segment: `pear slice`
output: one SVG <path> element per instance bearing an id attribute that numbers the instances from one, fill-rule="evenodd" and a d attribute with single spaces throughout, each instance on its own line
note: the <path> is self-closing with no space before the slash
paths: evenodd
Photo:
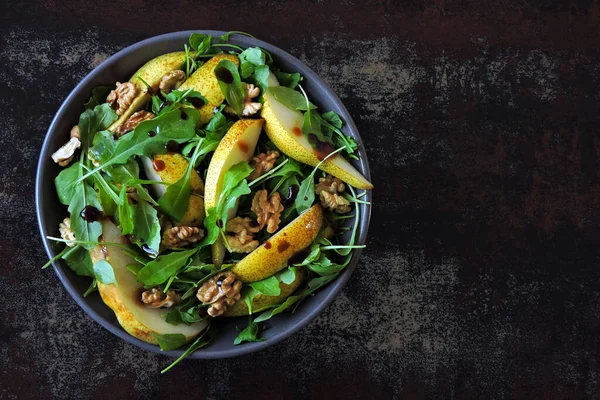
<path id="1" fill-rule="evenodd" d="M 224 176 L 227 171 L 234 165 L 244 161 L 249 161 L 252 157 L 264 123 L 263 119 L 243 119 L 234 123 L 220 142 L 212 157 L 207 171 L 204 202 L 206 211 L 217 206 L 217 202 L 221 194 Z M 221 267 L 225 254 L 225 246 L 220 236 L 212 246 L 212 256 L 214 264 L 218 267 Z M 228 219 L 235 217 L 237 210 L 237 206 L 231 208 L 228 212 Z"/>
<path id="2" fill-rule="evenodd" d="M 214 74 L 214 70 L 221 60 L 229 60 L 239 67 L 239 59 L 236 55 L 226 54 L 220 54 L 213 57 L 204 64 L 187 79 L 178 89 L 184 91 L 190 88 L 202 94 L 206 99 L 208 103 L 198 108 L 200 115 L 199 125 L 205 124 L 213 117 L 215 107 L 219 107 L 225 99 L 225 97 Z"/>
<path id="3" fill-rule="evenodd" d="M 311 245 L 318 234 L 323 222 L 323 212 L 322 208 L 319 204 L 315 204 L 309 209 L 294 220 L 232 267 L 231 271 L 243 282 L 255 282 L 266 278 L 276 273 L 287 266 L 290 259 L 298 252 Z"/>
<path id="4" fill-rule="evenodd" d="M 328 154 L 320 152 L 311 145 L 302 131 L 303 115 L 300 111 L 290 109 L 276 99 L 268 90 L 264 95 L 264 103 L 262 108 L 261 115 L 265 120 L 265 131 L 273 143 L 288 156 L 307 165 L 315 166 Z M 340 179 L 350 185 L 360 189 L 372 189 L 373 185 L 368 181 L 340 154 L 336 154 L 321 164 L 320 169 Z"/>
<path id="5" fill-rule="evenodd" d="M 129 107 L 109 128 L 110 131 L 115 132 L 119 126 L 123 124 L 132 114 L 144 108 L 151 98 L 146 83 L 151 86 L 153 92 L 157 92 L 161 80 L 164 75 L 170 72 L 181 68 L 185 62 L 186 56 L 185 52 L 180 51 L 165 54 L 157 57 L 149 61 L 136 71 L 129 81 L 135 85 L 138 94 Z"/>
<path id="6" fill-rule="evenodd" d="M 98 281 L 98 289 L 104 303 L 113 310 L 121 326 L 131 335 L 146 342 L 154 344 L 158 343 L 151 334 L 174 334 L 179 333 L 185 335 L 188 341 L 193 339 L 207 326 L 207 321 L 202 321 L 192 325 L 173 325 L 166 322 L 163 316 L 167 311 L 163 309 L 157 309 L 149 308 L 141 302 L 140 297 L 144 289 L 143 285 L 136 280 L 136 276 L 126 268 L 128 264 L 139 264 L 120 248 L 113 246 L 97 246 L 89 251 L 94 264 L 101 259 L 106 259 L 113 268 L 117 284 L 103 284 Z M 103 229 L 103 240 L 106 242 L 127 243 L 117 226 L 106 218 L 102 223 Z"/>
<path id="7" fill-rule="evenodd" d="M 257 294 L 252 301 L 252 309 L 253 313 L 256 313 L 266 309 L 274 305 L 284 302 L 301 284 L 306 276 L 306 272 L 304 268 L 301 267 L 297 269 L 294 281 L 289 284 L 286 284 L 280 281 L 280 294 L 277 296 L 269 296 L 261 294 Z M 228 307 L 222 316 L 227 317 L 233 317 L 249 315 L 248 308 L 245 301 L 237 301 L 232 306 Z"/>
<path id="8" fill-rule="evenodd" d="M 184 175 L 189 163 L 187 159 L 180 154 L 171 152 L 169 153 L 155 155 L 152 160 L 148 157 L 142 157 L 142 162 L 147 178 L 156 181 L 160 181 L 171 184 L 175 183 Z M 178 224 L 182 226 L 192 226 L 201 227 L 205 216 L 203 194 L 204 190 L 204 185 L 201 178 L 194 168 L 192 169 L 190 179 L 192 193 L 188 205 L 188 209 Z M 155 184 L 150 187 L 157 198 L 162 197 L 166 191 L 166 186 L 161 184 Z"/>

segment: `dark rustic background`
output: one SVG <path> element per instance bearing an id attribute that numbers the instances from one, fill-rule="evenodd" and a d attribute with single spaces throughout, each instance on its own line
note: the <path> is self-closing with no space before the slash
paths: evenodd
<path id="1" fill-rule="evenodd" d="M 598 270 L 600 235 L 599 127 L 600 85 L 600 8 L 598 1 L 536 2 L 497 0 L 451 1 L 257 1 L 131 1 L 48 0 L 38 3 L 10 0 L 0 5 L 0 145 L 0 285 L 2 292 L 0 323 L 0 398 L 156 398 L 166 396 L 221 399 L 382 398 L 594 398 L 599 384 L 600 283 Z M 76 83 L 104 58 L 130 44 L 153 35 L 185 29 L 245 30 L 300 57 L 334 88 L 353 115 L 367 147 L 376 188 L 369 243 L 355 274 L 333 305 L 299 334 L 260 353 L 222 361 L 187 361 L 167 376 L 157 374 L 171 359 L 139 350 L 107 332 L 83 313 L 65 291 L 52 271 L 38 270 L 45 261 L 34 214 L 33 181 L 38 152 L 53 114 Z"/>

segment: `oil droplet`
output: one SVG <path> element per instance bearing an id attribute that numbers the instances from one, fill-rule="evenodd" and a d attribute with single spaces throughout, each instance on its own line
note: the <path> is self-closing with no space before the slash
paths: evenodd
<path id="1" fill-rule="evenodd" d="M 266 250 L 267 248 L 267 250 L 271 248 L 272 246 L 270 242 L 268 241 L 267 241 L 263 244 L 265 248 Z"/>
<path id="2" fill-rule="evenodd" d="M 89 222 L 93 222 L 97 221 L 103 217 L 103 212 L 94 207 L 89 205 L 85 207 L 84 207 L 80 214 L 80 215 L 85 221 Z"/>
<path id="3" fill-rule="evenodd" d="M 148 132 L 148 136 L 150 137 L 154 137 L 156 136 L 156 132 L 151 130 L 151 131 Z"/>

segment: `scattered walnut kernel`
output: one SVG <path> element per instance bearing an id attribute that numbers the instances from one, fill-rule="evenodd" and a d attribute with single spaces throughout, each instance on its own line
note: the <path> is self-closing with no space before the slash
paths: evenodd
<path id="1" fill-rule="evenodd" d="M 80 139 L 80 131 L 78 125 L 74 125 L 76 126 L 73 126 L 70 132 L 70 138 L 75 138 Z"/>
<path id="2" fill-rule="evenodd" d="M 261 153 L 257 156 L 253 157 L 252 162 L 252 166 L 255 168 L 249 176 L 250 181 L 254 180 L 271 170 L 280 154 L 279 152 L 270 150 L 266 153 Z"/>
<path id="3" fill-rule="evenodd" d="M 269 198 L 267 198 L 268 190 L 261 190 L 256 192 L 252 202 L 251 210 L 256 213 L 258 222 L 261 230 L 267 224 L 267 232 L 274 233 L 278 228 L 280 221 L 280 213 L 284 210 L 284 206 L 281 203 L 281 198 L 278 192 L 273 193 Z"/>
<path id="4" fill-rule="evenodd" d="M 135 129 L 136 126 L 140 123 L 147 120 L 153 119 L 156 115 L 151 112 L 145 110 L 141 110 L 136 112 L 129 117 L 121 126 L 119 126 L 115 132 L 115 136 L 119 137 Z"/>
<path id="5" fill-rule="evenodd" d="M 338 194 L 332 194 L 328 192 L 323 190 L 319 194 L 320 200 L 322 206 L 331 210 L 337 213 L 341 214 L 349 212 L 351 209 L 349 201 L 345 199 L 345 198 Z"/>
<path id="6" fill-rule="evenodd" d="M 165 231 L 162 238 L 162 244 L 168 247 L 184 247 L 192 243 L 202 240 L 204 237 L 204 231 L 198 227 L 184 226 L 175 226 Z"/>
<path id="7" fill-rule="evenodd" d="M 315 185 L 315 191 L 318 196 L 322 191 L 326 191 L 332 194 L 344 192 L 345 188 L 344 183 L 340 179 L 336 178 L 329 174 L 323 178 L 319 178 L 319 183 Z"/>
<path id="8" fill-rule="evenodd" d="M 242 83 L 243 87 L 244 85 L 245 98 L 245 102 L 249 102 L 254 98 L 260 95 L 260 88 L 255 86 L 254 84 L 250 84 L 243 82 Z"/>
<path id="9" fill-rule="evenodd" d="M 199 289 L 197 293 L 197 298 L 205 305 L 210 305 L 207 311 L 211 317 L 216 317 L 221 315 L 230 306 L 240 299 L 240 291 L 242 287 L 242 282 L 238 280 L 233 272 L 228 270 L 216 274 L 204 283 Z"/>
<path id="10" fill-rule="evenodd" d="M 257 102 L 245 102 L 244 107 L 242 112 L 242 116 L 251 116 L 255 114 L 262 108 L 262 104 Z"/>
<path id="11" fill-rule="evenodd" d="M 134 84 L 130 82 L 123 83 L 117 82 L 116 84 L 116 88 L 109 93 L 106 100 L 111 107 L 115 108 L 114 104 L 116 103 L 116 111 L 117 115 L 122 115 L 129 107 L 132 103 L 137 93 L 137 90 Z"/>
<path id="12" fill-rule="evenodd" d="M 59 225 L 59 231 L 62 239 L 69 240 L 76 240 L 74 233 L 74 232 L 71 228 L 71 223 L 70 218 L 66 217 Z M 72 247 L 76 246 L 76 243 L 71 242 L 67 242 L 66 245 L 70 247 Z"/>
<path id="13" fill-rule="evenodd" d="M 58 165 L 63 167 L 69 164 L 73 158 L 75 151 L 81 147 L 81 143 L 78 137 L 71 137 L 69 141 L 56 151 L 51 157 Z"/>
<path id="14" fill-rule="evenodd" d="M 162 77 L 159 86 L 160 91 L 166 94 L 170 93 L 173 90 L 178 88 L 186 79 L 185 72 L 181 70 L 175 70 L 168 73 Z"/>
<path id="15" fill-rule="evenodd" d="M 254 221 L 247 217 L 243 218 L 238 216 L 228 221 L 225 229 L 227 233 L 226 238 L 230 249 L 236 253 L 248 253 L 255 249 L 259 244 L 259 242 L 253 238 L 253 233 L 259 232 L 260 228 L 259 225 Z M 233 233 L 236 235 L 231 235 L 228 233 Z"/>
<path id="16" fill-rule="evenodd" d="M 168 308 L 173 306 L 181 301 L 181 297 L 178 293 L 173 290 L 168 290 L 166 294 L 159 288 L 152 288 L 151 290 L 147 290 L 142 293 L 141 297 L 141 301 L 148 306 L 152 308 Z"/>

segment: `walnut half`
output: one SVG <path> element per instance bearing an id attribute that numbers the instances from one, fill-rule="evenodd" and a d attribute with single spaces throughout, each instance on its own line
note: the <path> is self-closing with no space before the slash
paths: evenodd
<path id="1" fill-rule="evenodd" d="M 326 177 L 319 179 L 319 183 L 315 185 L 315 191 L 318 196 L 319 194 L 320 201 L 322 206 L 339 214 L 348 213 L 351 209 L 350 202 L 341 195 L 345 190 L 345 185 L 341 180 L 328 174 Z"/>
<path id="2" fill-rule="evenodd" d="M 140 110 L 131 115 L 123 124 L 116 129 L 115 134 L 118 138 L 119 137 L 135 129 L 136 126 L 142 122 L 148 120 L 152 119 L 156 116 L 153 113 L 145 110 Z"/>
<path id="3" fill-rule="evenodd" d="M 284 207 L 281 203 L 281 195 L 277 192 L 273 193 L 270 197 L 267 198 L 268 192 L 267 190 L 258 190 L 253 198 L 251 210 L 257 215 L 257 221 L 261 230 L 266 224 L 268 233 L 274 233 L 278 228 L 280 221 L 280 217 L 281 213 L 284 209 Z"/>
<path id="4" fill-rule="evenodd" d="M 255 249 L 259 244 L 259 242 L 253 238 L 253 234 L 260 230 L 259 224 L 247 217 L 243 218 L 238 216 L 228 221 L 225 229 L 227 233 L 226 238 L 230 249 L 236 253 L 248 253 Z M 235 235 L 231 235 L 232 232 Z"/>
<path id="5" fill-rule="evenodd" d="M 204 238 L 204 231 L 198 227 L 184 226 L 177 226 L 169 228 L 164 232 L 162 239 L 162 244 L 168 247 L 184 247 L 192 243 L 198 242 Z"/>
<path id="6" fill-rule="evenodd" d="M 263 175 L 269 171 L 273 168 L 276 161 L 280 155 L 278 151 L 273 151 L 271 150 L 266 153 L 261 153 L 253 158 L 251 165 L 255 168 L 249 176 L 249 180 L 252 181 L 258 178 Z"/>
<path id="7" fill-rule="evenodd" d="M 197 298 L 205 305 L 210 305 L 207 311 L 211 317 L 216 317 L 222 315 L 228 307 L 234 304 L 241 297 L 240 292 L 242 285 L 242 281 L 238 280 L 233 272 L 228 271 L 218 273 L 202 284 L 197 293 Z"/>
<path id="8" fill-rule="evenodd" d="M 143 303 L 152 308 L 168 308 L 173 306 L 181 301 L 181 297 L 178 293 L 173 290 L 168 290 L 166 294 L 159 288 L 153 288 L 150 290 L 144 291 L 141 296 L 141 299 Z"/>
<path id="9" fill-rule="evenodd" d="M 108 104 L 112 107 L 116 109 L 117 115 L 123 115 L 132 103 L 137 93 L 137 90 L 134 84 L 130 82 L 123 83 L 117 82 L 116 84 L 116 88 L 109 93 L 106 100 Z"/>
<path id="10" fill-rule="evenodd" d="M 74 233 L 74 232 L 71 227 L 71 222 L 69 217 L 66 217 L 59 225 L 59 231 L 62 239 L 69 240 L 76 240 Z M 71 242 L 67 242 L 66 245 L 70 247 L 72 247 L 76 246 L 76 243 Z"/>
<path id="11" fill-rule="evenodd" d="M 75 153 L 77 149 L 81 148 L 81 143 L 78 137 L 72 136 L 69 141 L 57 150 L 51 157 L 55 163 L 63 167 L 67 166 L 72 160 Z"/>

